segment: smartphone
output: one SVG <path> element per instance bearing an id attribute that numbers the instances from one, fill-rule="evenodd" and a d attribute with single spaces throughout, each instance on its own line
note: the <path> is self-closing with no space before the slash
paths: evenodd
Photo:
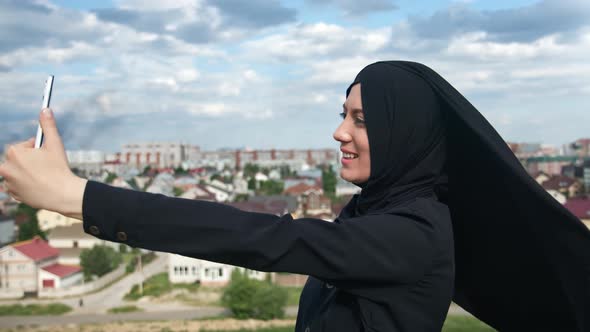
<path id="1" fill-rule="evenodd" d="M 45 83 L 44 96 L 43 94 L 42 105 L 42 109 L 44 108 L 48 108 L 50 104 L 50 101 L 51 97 L 54 78 L 54 76 L 50 75 L 47 79 Z M 35 148 L 40 148 L 42 144 L 43 140 L 43 134 L 42 129 L 40 124 L 39 123 L 36 137 L 35 144 Z"/>

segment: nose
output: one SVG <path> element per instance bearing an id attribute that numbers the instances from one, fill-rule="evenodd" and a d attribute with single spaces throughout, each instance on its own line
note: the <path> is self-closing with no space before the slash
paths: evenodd
<path id="1" fill-rule="evenodd" d="M 340 143 L 349 142 L 353 139 L 351 135 L 347 130 L 345 125 L 345 121 L 344 121 L 338 126 L 333 134 L 333 138 L 337 141 L 342 142 Z"/>

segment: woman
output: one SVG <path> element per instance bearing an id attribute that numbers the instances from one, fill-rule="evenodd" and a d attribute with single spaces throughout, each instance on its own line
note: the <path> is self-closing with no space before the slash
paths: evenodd
<path id="1" fill-rule="evenodd" d="M 344 154 L 341 177 L 362 187 L 361 193 L 354 196 L 333 223 L 307 218 L 293 220 L 288 214 L 282 217 L 241 211 L 221 204 L 168 197 L 163 195 L 127 190 L 75 177 L 68 167 L 60 138 L 53 119 L 40 117 L 46 140 L 41 150 L 33 150 L 33 139 L 9 149 L 7 162 L 0 167 L 11 195 L 33 207 L 44 208 L 82 219 L 85 231 L 102 239 L 265 271 L 284 271 L 311 275 L 300 297 L 296 331 L 440 331 L 451 299 L 490 325 L 502 331 L 588 331 L 590 326 L 587 316 L 590 302 L 590 234 L 583 224 L 560 205 L 527 175 L 501 138 L 477 111 L 443 79 L 426 66 L 411 62 L 391 61 L 371 64 L 362 70 L 347 90 L 343 122 L 334 134 Z"/>

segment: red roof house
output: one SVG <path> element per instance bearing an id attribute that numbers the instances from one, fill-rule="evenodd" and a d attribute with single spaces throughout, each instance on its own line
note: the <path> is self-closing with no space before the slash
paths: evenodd
<path id="1" fill-rule="evenodd" d="M 63 278 L 79 272 L 81 271 L 81 266 L 64 265 L 57 263 L 48 266 L 42 267 L 43 270 L 52 274 L 58 277 Z"/>
<path id="2" fill-rule="evenodd" d="M 59 255 L 59 251 L 51 246 L 44 240 L 38 236 L 35 236 L 33 239 L 12 244 L 12 247 L 16 250 L 20 252 L 34 261 L 37 262 L 51 258 L 57 258 Z"/>

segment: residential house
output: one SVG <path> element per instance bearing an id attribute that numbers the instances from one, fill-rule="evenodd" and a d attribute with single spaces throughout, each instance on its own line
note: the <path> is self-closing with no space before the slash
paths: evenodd
<path id="1" fill-rule="evenodd" d="M 538 171 L 531 174 L 530 175 L 540 184 L 550 179 L 550 176 L 544 172 L 542 171 Z"/>
<path id="2" fill-rule="evenodd" d="M 39 209 L 36 214 L 40 229 L 46 231 L 53 229 L 57 227 L 70 226 L 75 224 L 81 224 L 82 222 L 81 220 L 74 218 L 67 217 L 56 212 L 43 209 Z M 80 225 L 77 226 L 81 228 Z"/>
<path id="3" fill-rule="evenodd" d="M 231 275 L 234 269 L 240 267 L 188 257 L 170 253 L 168 265 L 168 275 L 171 283 L 198 283 L 209 286 L 225 286 L 231 279 Z M 253 270 L 247 270 L 247 276 L 254 279 L 264 280 L 267 273 Z"/>
<path id="4" fill-rule="evenodd" d="M 10 198 L 9 194 L 3 191 L 3 189 L 1 185 L 0 188 L 0 213 L 4 213 L 7 214 L 7 213 L 4 206 L 5 202 L 9 200 Z"/>
<path id="5" fill-rule="evenodd" d="M 162 194 L 167 196 L 174 197 L 173 189 L 175 180 L 174 176 L 167 172 L 163 172 L 156 175 L 153 179 L 152 183 L 146 188 L 146 192 Z"/>
<path id="6" fill-rule="evenodd" d="M 71 264 L 75 265 L 80 264 L 80 254 L 83 249 L 89 249 L 97 245 L 107 245 L 118 251 L 119 247 L 119 244 L 115 242 L 107 241 L 100 239 L 85 233 L 82 226 L 75 224 L 76 225 L 65 226 L 61 226 L 51 229 L 47 237 L 49 245 L 59 250 L 60 255 L 58 262 L 62 264 Z"/>
<path id="7" fill-rule="evenodd" d="M 199 184 L 199 180 L 191 176 L 182 176 L 175 179 L 174 178 L 173 186 L 179 188 L 184 192 Z"/>
<path id="8" fill-rule="evenodd" d="M 284 186 L 284 190 L 290 189 L 288 188 L 301 184 L 299 183 L 304 183 L 311 186 L 314 185 L 318 184 L 317 180 L 313 178 L 301 177 L 288 177 L 290 178 L 286 178 L 283 180 Z"/>
<path id="9" fill-rule="evenodd" d="M 547 192 L 552 195 L 553 198 L 563 205 L 567 201 L 567 197 L 561 192 L 557 190 L 549 189 L 548 188 Z"/>
<path id="10" fill-rule="evenodd" d="M 352 195 L 360 193 L 361 189 L 361 188 L 354 184 L 350 182 L 346 181 L 339 177 L 338 178 L 335 190 L 335 196 L 339 197 L 342 196 L 352 196 Z"/>
<path id="11" fill-rule="evenodd" d="M 326 220 L 331 221 L 333 218 L 331 206 L 331 200 L 327 197 L 323 196 L 323 189 L 318 185 L 308 185 L 304 183 L 301 183 L 284 190 L 284 194 L 297 197 L 300 209 L 303 216 L 314 217 L 320 217 Z"/>
<path id="12" fill-rule="evenodd" d="M 566 208 L 582 221 L 590 230 L 590 199 L 587 195 L 582 197 L 579 197 L 568 199 L 564 206 Z"/>
<path id="13" fill-rule="evenodd" d="M 19 202 L 6 193 L 0 191 L 0 211 L 4 214 L 9 215 L 17 210 Z"/>
<path id="14" fill-rule="evenodd" d="M 51 246 L 45 241 L 38 236 L 30 240 L 18 242 L 5 246 L 0 249 L 0 287 L 12 290 L 21 290 L 26 293 L 35 293 L 42 288 L 53 288 L 64 287 L 80 283 L 82 280 L 82 274 L 79 266 L 65 265 L 58 263 L 59 251 Z"/>
<path id="15" fill-rule="evenodd" d="M 199 184 L 197 184 L 185 190 L 179 197 L 181 198 L 199 200 L 212 201 L 216 201 L 216 195 L 210 191 L 204 186 Z"/>
<path id="16" fill-rule="evenodd" d="M 582 192 L 582 186 L 580 182 L 576 179 L 561 175 L 556 175 L 547 180 L 542 183 L 543 188 L 546 190 L 554 190 L 564 194 L 567 198 L 571 198 L 575 197 Z"/>
<path id="17" fill-rule="evenodd" d="M 14 242 L 16 234 L 15 219 L 4 214 L 0 214 L 0 247 L 10 243 Z"/>
<path id="18" fill-rule="evenodd" d="M 234 196 L 235 196 L 233 192 L 226 186 L 219 185 L 219 183 L 223 183 L 215 180 L 212 182 L 216 184 L 208 184 L 204 185 L 206 190 L 209 192 L 213 193 L 215 196 L 215 200 L 218 202 L 225 202 L 233 200 Z"/>

